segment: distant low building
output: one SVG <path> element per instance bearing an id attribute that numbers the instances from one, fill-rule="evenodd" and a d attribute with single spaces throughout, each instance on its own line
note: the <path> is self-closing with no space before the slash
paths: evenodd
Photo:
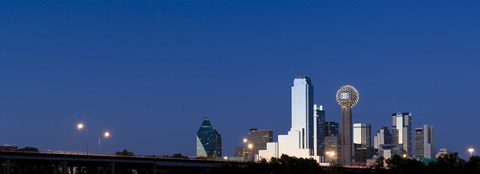
<path id="1" fill-rule="evenodd" d="M 373 150 L 371 146 L 364 146 L 360 144 L 354 144 L 354 159 L 353 164 L 356 165 L 361 165 L 359 166 L 367 165 L 367 160 L 372 158 L 373 156 Z"/>
<path id="2" fill-rule="evenodd" d="M 266 150 L 267 146 L 267 142 L 268 143 L 273 141 L 273 131 L 271 130 L 260 130 L 253 128 L 254 129 L 250 129 L 249 134 L 248 143 L 251 143 L 251 147 L 250 152 L 251 150 L 252 155 L 257 155 L 259 150 Z"/>
<path id="3" fill-rule="evenodd" d="M 0 147 L 0 151 L 6 151 L 10 152 L 12 151 L 16 151 L 18 150 L 18 146 L 10 144 L 5 144 L 1 146 Z"/>
<path id="4" fill-rule="evenodd" d="M 331 163 L 337 163 L 338 161 L 339 153 L 340 137 L 336 135 L 329 135 L 331 136 L 326 136 L 325 139 L 324 143 L 325 145 L 325 151 L 324 162 Z"/>
<path id="5" fill-rule="evenodd" d="M 403 145 L 401 144 L 381 144 L 379 150 L 379 156 L 383 156 L 385 160 L 389 159 L 395 155 L 402 156 L 407 153 L 403 150 Z"/>
<path id="6" fill-rule="evenodd" d="M 388 127 L 384 126 L 385 127 L 380 128 L 377 133 L 374 137 L 374 148 L 375 154 L 378 154 L 378 150 L 379 150 L 381 144 L 391 144 L 391 134 L 389 130 L 388 131 Z"/>
<path id="7" fill-rule="evenodd" d="M 439 150 L 436 154 L 435 157 L 438 158 L 440 157 L 451 153 L 448 149 L 444 148 L 440 149 Z"/>

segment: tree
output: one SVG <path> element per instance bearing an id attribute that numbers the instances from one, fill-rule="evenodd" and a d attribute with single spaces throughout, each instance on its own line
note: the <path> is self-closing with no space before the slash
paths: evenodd
<path id="1" fill-rule="evenodd" d="M 307 159 L 303 158 L 291 157 L 287 155 L 283 154 L 278 161 L 278 162 L 281 166 L 283 168 L 283 172 L 281 173 L 287 173 L 285 174 L 293 173 L 297 174 L 302 173 L 321 173 L 323 172 L 317 161 L 311 158 Z M 276 164 L 277 162 L 272 160 L 272 164 Z"/>
<path id="2" fill-rule="evenodd" d="M 175 158 L 188 159 L 188 157 L 183 155 L 180 153 L 176 153 L 172 155 L 171 158 Z"/>
<path id="3" fill-rule="evenodd" d="M 35 147 L 26 146 L 26 147 L 21 148 L 16 151 L 27 152 L 39 152 L 39 149 Z"/>
<path id="4" fill-rule="evenodd" d="M 466 164 L 465 167 L 466 167 L 467 173 L 480 173 L 480 157 L 478 156 L 472 156 Z"/>
<path id="5" fill-rule="evenodd" d="M 463 160 L 458 157 L 458 153 L 448 153 L 450 154 L 446 154 L 440 157 L 434 165 L 435 173 L 465 173 L 465 160 Z"/>
<path id="6" fill-rule="evenodd" d="M 389 169 L 395 171 L 399 171 L 403 164 L 402 163 L 402 158 L 398 155 L 394 154 L 391 158 L 386 160 L 387 165 Z"/>
<path id="7" fill-rule="evenodd" d="M 383 156 L 381 156 L 377 158 L 375 163 L 372 167 L 375 169 L 383 169 L 385 165 L 384 160 L 385 160 Z"/>
<path id="8" fill-rule="evenodd" d="M 116 155 L 127 156 L 133 156 L 134 154 L 134 153 L 129 151 L 126 149 L 122 150 L 124 151 L 118 151 L 114 154 Z"/>
<path id="9" fill-rule="evenodd" d="M 398 155 L 395 155 L 390 158 L 391 159 L 386 160 L 389 170 L 390 173 L 404 174 L 413 173 L 423 173 L 424 169 L 424 165 L 420 161 L 412 159 L 407 158 L 403 158 Z"/>

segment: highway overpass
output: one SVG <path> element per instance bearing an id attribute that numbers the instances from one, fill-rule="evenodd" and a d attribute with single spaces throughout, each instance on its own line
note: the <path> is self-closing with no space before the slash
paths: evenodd
<path id="1" fill-rule="evenodd" d="M 206 160 L 189 159 L 175 158 L 171 158 L 148 156 L 125 156 L 115 155 L 91 154 L 56 152 L 0 152 L 0 158 L 1 166 L 0 174 L 82 174 L 86 173 L 91 174 L 175 174 L 187 173 L 190 174 L 202 173 L 211 173 L 216 169 L 225 166 L 232 166 L 239 167 L 246 166 L 246 163 Z"/>

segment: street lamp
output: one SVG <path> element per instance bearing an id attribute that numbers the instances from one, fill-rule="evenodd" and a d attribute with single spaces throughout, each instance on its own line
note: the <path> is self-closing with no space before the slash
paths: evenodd
<path id="1" fill-rule="evenodd" d="M 472 157 L 474 150 L 475 152 L 474 148 L 470 147 L 469 149 L 468 147 L 468 151 L 470 155 L 470 157 Z"/>
<path id="2" fill-rule="evenodd" d="M 404 154 L 402 155 L 405 160 L 407 158 L 407 154 Z"/>
<path id="3" fill-rule="evenodd" d="M 84 123 L 78 123 L 77 126 L 77 130 L 85 130 L 86 138 L 86 153 L 88 156 L 88 130 Z"/>
<path id="4" fill-rule="evenodd" d="M 105 131 L 103 134 L 103 138 L 107 139 L 108 138 L 110 137 L 111 133 L 109 131 Z M 101 154 L 101 142 L 102 136 L 98 138 L 98 145 L 99 151 Z"/>
<path id="5" fill-rule="evenodd" d="M 330 158 L 330 162 L 333 163 L 333 159 L 335 155 L 335 151 L 329 151 L 325 152 L 325 153 L 328 158 Z"/>
<path id="6" fill-rule="evenodd" d="M 253 144 L 251 143 L 247 145 L 248 149 L 251 150 L 253 149 Z"/>

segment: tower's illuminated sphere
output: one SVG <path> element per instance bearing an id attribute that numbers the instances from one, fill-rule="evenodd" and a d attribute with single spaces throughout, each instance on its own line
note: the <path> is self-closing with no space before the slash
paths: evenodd
<path id="1" fill-rule="evenodd" d="M 339 105 L 344 106 L 348 106 L 352 107 L 357 104 L 357 103 L 359 99 L 359 95 L 358 91 L 352 86 L 350 85 L 346 85 L 344 86 L 343 86 L 337 91 L 336 98 Z"/>

